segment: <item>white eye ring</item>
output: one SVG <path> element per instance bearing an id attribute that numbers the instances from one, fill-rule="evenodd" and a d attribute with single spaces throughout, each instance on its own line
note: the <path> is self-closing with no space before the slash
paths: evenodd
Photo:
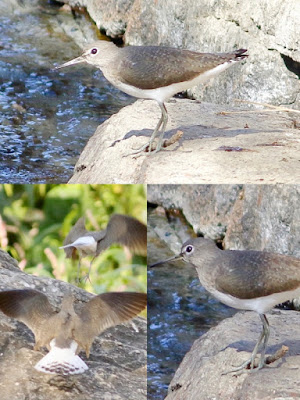
<path id="1" fill-rule="evenodd" d="M 185 249 L 185 253 L 188 254 L 192 254 L 194 250 L 194 246 L 190 244 L 186 246 Z"/>
<path id="2" fill-rule="evenodd" d="M 90 54 L 94 56 L 95 55 L 98 53 L 98 49 L 96 48 L 92 48 L 90 52 Z"/>

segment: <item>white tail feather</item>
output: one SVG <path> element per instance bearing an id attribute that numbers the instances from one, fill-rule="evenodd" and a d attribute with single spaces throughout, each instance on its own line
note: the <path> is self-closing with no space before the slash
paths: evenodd
<path id="1" fill-rule="evenodd" d="M 93 237 L 91 236 L 84 236 L 86 237 L 81 237 L 76 240 L 72 243 L 64 246 L 58 247 L 61 249 L 70 247 L 83 248 L 89 248 L 92 250 L 90 251 L 95 251 L 96 247 L 97 247 L 97 243 Z"/>
<path id="2" fill-rule="evenodd" d="M 83 372 L 89 368 L 82 359 L 78 356 L 75 353 L 77 346 L 76 342 L 72 341 L 70 348 L 60 348 L 55 346 L 55 338 L 50 342 L 51 348 L 50 352 L 44 357 L 35 365 L 35 369 L 39 371 L 44 373 L 66 375 L 79 374 Z"/>
<path id="3" fill-rule="evenodd" d="M 73 244 L 68 244 L 70 245 L 67 245 L 59 247 L 59 249 L 62 249 L 70 247 L 74 247 Z"/>

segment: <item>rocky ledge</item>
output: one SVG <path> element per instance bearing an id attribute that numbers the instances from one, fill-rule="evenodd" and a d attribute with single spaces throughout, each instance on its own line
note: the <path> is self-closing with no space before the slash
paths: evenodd
<path id="1" fill-rule="evenodd" d="M 123 109 L 104 123 L 100 125 L 85 147 L 75 167 L 75 171 L 69 182 L 86 184 L 97 183 L 157 183 L 178 183 L 185 184 L 214 182 L 215 183 L 294 183 L 300 180 L 300 164 L 299 160 L 300 142 L 300 133 L 296 118 L 297 114 L 292 113 L 251 110 L 242 111 L 237 108 L 183 99 L 174 99 L 166 105 L 169 116 L 166 138 L 170 137 L 179 130 L 183 132 L 181 139 L 173 145 L 154 155 L 136 157 L 128 154 L 148 141 L 151 134 L 160 117 L 160 109 L 154 101 L 139 100 Z"/>

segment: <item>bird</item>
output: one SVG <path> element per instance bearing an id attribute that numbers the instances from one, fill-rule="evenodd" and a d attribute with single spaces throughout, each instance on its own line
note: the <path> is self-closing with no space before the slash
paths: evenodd
<path id="1" fill-rule="evenodd" d="M 85 217 L 80 217 L 65 239 L 60 249 L 64 249 L 67 258 L 75 258 L 78 251 L 79 256 L 79 261 L 77 279 L 79 279 L 79 275 L 81 258 L 91 255 L 93 258 L 91 262 L 87 276 L 87 279 L 89 277 L 91 266 L 95 258 L 108 248 L 113 244 L 119 244 L 127 247 L 136 253 L 146 256 L 147 252 L 147 227 L 135 218 L 126 215 L 118 214 L 112 214 L 105 230 L 97 231 L 87 231 L 85 227 Z"/>
<path id="2" fill-rule="evenodd" d="M 120 90 L 132 96 L 139 98 L 156 100 L 161 110 L 161 116 L 148 143 L 129 154 L 145 154 L 148 148 L 148 154 L 157 153 L 161 149 L 168 119 L 167 110 L 164 103 L 174 95 L 206 81 L 223 71 L 236 62 L 248 57 L 246 49 L 240 49 L 227 53 L 201 53 L 184 49 L 160 46 L 132 46 L 118 47 L 112 42 L 100 40 L 86 46 L 80 56 L 54 68 L 56 70 L 80 63 L 86 63 L 100 69 L 107 80 Z M 152 144 L 158 135 L 157 147 L 152 151 Z"/>
<path id="3" fill-rule="evenodd" d="M 143 293 L 127 292 L 110 292 L 97 295 L 87 302 L 77 313 L 74 309 L 74 296 L 70 293 L 65 293 L 59 312 L 54 311 L 46 295 L 34 289 L 20 289 L 18 290 L 9 290 L 0 292 L 0 310 L 9 317 L 14 318 L 24 323 L 34 333 L 35 339 L 34 350 L 38 351 L 41 347 L 46 346 L 49 352 L 35 365 L 35 369 L 41 372 L 52 374 L 69 375 L 82 373 L 88 369 L 86 363 L 77 355 L 81 350 L 85 351 L 88 359 L 90 353 L 90 349 L 95 337 L 108 328 L 131 319 L 140 313 L 147 306 L 147 295 Z"/>
<path id="4" fill-rule="evenodd" d="M 254 369 L 256 356 L 262 343 L 261 355 L 257 369 L 265 367 L 265 354 L 270 332 L 269 323 L 265 314 L 275 306 L 284 302 L 295 298 L 300 295 L 300 260 L 295 257 L 263 251 L 245 250 L 222 250 L 217 247 L 214 241 L 208 238 L 197 237 L 186 241 L 182 246 L 180 254 L 163 261 L 158 261 L 148 267 L 153 268 L 166 262 L 171 262 L 181 259 L 195 266 L 201 285 L 217 299 L 228 306 L 238 309 L 254 311 L 259 314 L 263 328 L 260 336 L 249 359 L 241 365 L 229 372 L 233 372 L 247 368 Z"/>

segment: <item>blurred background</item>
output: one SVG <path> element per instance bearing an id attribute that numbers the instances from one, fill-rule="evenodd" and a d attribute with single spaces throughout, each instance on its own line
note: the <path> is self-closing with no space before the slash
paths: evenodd
<path id="1" fill-rule="evenodd" d="M 134 217 L 146 224 L 147 219 L 146 202 L 146 188 L 142 185 L 81 185 L 51 184 L 21 185 L 5 184 L 0 186 L 0 247 L 18 261 L 20 268 L 27 273 L 54 278 L 76 284 L 78 260 L 66 259 L 63 249 L 59 249 L 70 230 L 81 216 L 86 215 L 86 226 L 87 230 L 95 231 L 105 229 L 111 215 L 117 213 L 129 215 Z M 108 291 L 147 291 L 146 263 L 146 257 L 132 254 L 128 249 L 114 244 L 93 261 L 89 280 L 85 282 L 81 280 L 78 286 L 97 294 Z M 86 257 L 81 260 L 81 278 L 87 273 L 92 257 Z"/>

